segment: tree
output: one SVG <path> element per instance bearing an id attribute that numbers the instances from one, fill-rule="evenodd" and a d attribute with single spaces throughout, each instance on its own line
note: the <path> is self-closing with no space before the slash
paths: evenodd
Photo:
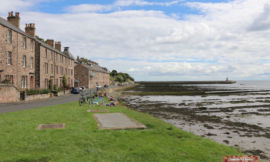
<path id="1" fill-rule="evenodd" d="M 67 86 L 66 82 L 67 84 L 66 79 L 66 75 L 64 74 L 62 82 L 63 82 L 63 87 L 66 88 Z"/>
<path id="2" fill-rule="evenodd" d="M 117 75 L 116 77 L 116 81 L 120 82 L 121 84 L 124 80 L 122 76 L 123 75 Z"/>
<path id="3" fill-rule="evenodd" d="M 41 41 L 46 43 L 43 38 L 41 38 L 36 35 L 36 39 L 40 40 Z"/>
<path id="4" fill-rule="evenodd" d="M 118 74 L 116 70 L 111 70 L 113 71 L 109 74 L 113 77 L 114 77 Z"/>
<path id="5" fill-rule="evenodd" d="M 87 65 L 88 64 L 88 60 L 86 59 L 81 59 L 83 63 L 84 61 Z"/>

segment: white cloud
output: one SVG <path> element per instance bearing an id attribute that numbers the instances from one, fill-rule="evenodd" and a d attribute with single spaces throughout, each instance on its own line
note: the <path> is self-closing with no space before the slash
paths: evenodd
<path id="1" fill-rule="evenodd" d="M 200 10 L 203 14 L 201 15 L 186 15 L 184 20 L 175 19 L 173 15 L 169 16 L 160 11 L 131 10 L 127 11 L 116 11 L 108 14 L 92 13 L 83 13 L 49 14 L 37 12 L 31 12 L 27 11 L 27 3 L 23 5 L 26 9 L 21 12 L 21 26 L 26 23 L 36 23 L 36 34 L 45 39 L 53 39 L 56 41 L 62 41 L 62 47 L 69 46 L 72 53 L 75 57 L 78 55 L 95 61 L 109 68 L 109 70 L 115 69 L 119 71 L 131 73 L 135 78 L 146 79 L 158 79 L 158 76 L 168 80 L 173 79 L 204 78 L 214 79 L 228 76 L 232 76 L 239 79 L 248 77 L 252 78 L 265 79 L 270 71 L 270 57 L 269 53 L 270 49 L 269 13 L 268 11 L 270 4 L 268 0 L 236 0 L 225 3 L 186 3 L 187 6 Z M 139 5 L 147 1 L 117 1 L 118 5 Z M 110 10 L 97 5 L 97 11 L 106 10 Z M 7 13 L 0 13 L 5 18 Z M 84 11 L 89 11 L 87 7 Z M 4 6 L 9 3 L 5 2 Z"/>
<path id="2" fill-rule="evenodd" d="M 158 2 L 149 2 L 142 0 L 118 0 L 111 4 L 107 5 L 91 4 L 83 4 L 70 6 L 66 8 L 64 10 L 72 13 L 87 12 L 104 12 L 114 10 L 118 10 L 122 7 L 133 6 L 150 6 L 155 5 L 166 6 L 170 6 L 179 2 L 183 1 L 185 0 L 174 0 L 176 1 L 162 3 Z"/>

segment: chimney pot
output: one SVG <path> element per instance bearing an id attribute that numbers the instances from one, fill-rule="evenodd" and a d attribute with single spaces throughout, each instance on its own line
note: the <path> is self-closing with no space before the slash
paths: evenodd
<path id="1" fill-rule="evenodd" d="M 61 51 L 61 44 L 58 40 L 58 42 L 55 42 L 55 49 L 59 49 L 57 50 Z"/>
<path id="2" fill-rule="evenodd" d="M 11 16 L 13 16 L 13 11 L 11 11 Z"/>
<path id="3" fill-rule="evenodd" d="M 27 28 L 27 24 L 25 24 L 26 26 Z"/>
<path id="4" fill-rule="evenodd" d="M 20 16 L 19 15 L 19 11 L 17 14 L 18 19 Z"/>
<path id="5" fill-rule="evenodd" d="M 9 11 L 9 17 L 7 17 L 8 22 L 15 26 L 16 27 L 20 29 L 20 19 L 18 15 L 17 17 L 18 13 L 19 12 L 14 13 L 16 14 L 14 17 L 13 12 L 12 10 L 10 13 Z"/>
<path id="6" fill-rule="evenodd" d="M 11 15 L 10 11 L 8 14 L 8 17 L 12 16 Z"/>

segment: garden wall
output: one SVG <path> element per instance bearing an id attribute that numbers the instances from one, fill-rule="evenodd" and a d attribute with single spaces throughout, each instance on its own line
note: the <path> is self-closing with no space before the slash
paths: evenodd
<path id="1" fill-rule="evenodd" d="M 55 92 L 55 96 L 63 96 L 61 95 L 69 94 L 70 92 L 70 90 L 66 90 L 65 93 L 65 94 L 64 93 L 64 91 L 63 91 L 56 93 Z"/>
<path id="2" fill-rule="evenodd" d="M 0 103 L 7 103 L 16 102 L 20 101 L 20 91 L 15 87 L 13 86 L 15 85 L 9 84 L 0 84 Z"/>
<path id="3" fill-rule="evenodd" d="M 43 94 L 29 95 L 26 96 L 25 101 L 29 101 L 33 100 L 42 99 L 50 98 L 52 96 L 49 92 L 49 94 Z"/>

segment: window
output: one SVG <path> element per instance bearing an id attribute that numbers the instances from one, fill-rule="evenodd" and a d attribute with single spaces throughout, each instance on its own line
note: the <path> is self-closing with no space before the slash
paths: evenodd
<path id="1" fill-rule="evenodd" d="M 26 56 L 24 54 L 23 59 L 23 67 L 26 67 Z"/>
<path id="2" fill-rule="evenodd" d="M 13 84 L 13 75 L 10 75 L 10 84 Z"/>
<path id="3" fill-rule="evenodd" d="M 8 43 L 11 43 L 12 41 L 11 30 L 8 30 Z"/>
<path id="4" fill-rule="evenodd" d="M 84 74 L 84 71 L 82 71 L 81 74 Z"/>
<path id="5" fill-rule="evenodd" d="M 53 64 L 51 64 L 51 74 L 53 74 Z"/>
<path id="6" fill-rule="evenodd" d="M 31 51 L 33 51 L 33 40 L 31 40 Z"/>
<path id="7" fill-rule="evenodd" d="M 48 63 L 45 63 L 45 73 L 48 73 Z"/>
<path id="8" fill-rule="evenodd" d="M 7 52 L 7 64 L 10 65 L 11 65 L 11 52 Z"/>
<path id="9" fill-rule="evenodd" d="M 26 49 L 26 37 L 23 37 L 23 48 Z"/>
<path id="10" fill-rule="evenodd" d="M 22 88 L 27 88 L 27 76 L 22 76 Z"/>
<path id="11" fill-rule="evenodd" d="M 31 57 L 31 68 L 33 68 L 33 57 Z"/>
<path id="12" fill-rule="evenodd" d="M 45 79 L 45 88 L 48 89 L 48 79 Z"/>

